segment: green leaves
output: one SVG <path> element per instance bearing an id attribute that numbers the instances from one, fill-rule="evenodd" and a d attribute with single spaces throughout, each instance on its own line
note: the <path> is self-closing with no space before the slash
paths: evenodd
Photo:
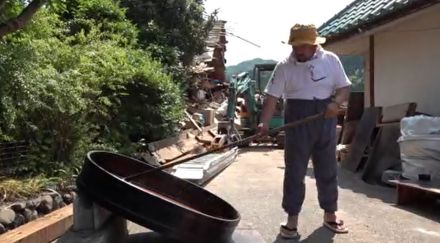
<path id="1" fill-rule="evenodd" d="M 205 40 L 215 18 L 215 13 L 206 18 L 204 17 L 205 11 L 203 1 L 189 0 L 175 0 L 171 1 L 157 0 L 122 0 L 121 4 L 127 8 L 127 14 L 128 18 L 139 26 L 140 32 L 139 43 L 148 49 L 153 50 L 154 56 L 169 65 L 176 65 L 177 61 L 173 59 L 168 59 L 169 52 L 166 48 L 175 48 L 178 61 L 183 63 L 185 66 L 191 63 L 195 55 L 200 54 L 204 51 L 205 44 Z"/>
<path id="2" fill-rule="evenodd" d="M 37 174 L 44 173 L 50 175 L 60 173 L 61 169 L 78 168 L 82 162 L 86 151 L 99 148 L 127 153 L 134 151 L 136 142 L 143 137 L 146 142 L 163 138 L 175 132 L 178 122 L 183 116 L 184 105 L 182 89 L 165 70 L 162 64 L 151 57 L 151 53 L 137 46 L 137 28 L 126 19 L 124 10 L 111 0 L 77 0 L 65 4 L 65 8 L 57 8 L 60 12 L 43 9 L 35 16 L 34 21 L 21 32 L 10 35 L 6 41 L 0 43 L 0 108 L 0 139 L 8 139 L 12 140 L 27 139 L 31 144 L 30 162 L 17 170 L 23 174 Z M 163 48 L 171 53 L 172 48 Z"/>

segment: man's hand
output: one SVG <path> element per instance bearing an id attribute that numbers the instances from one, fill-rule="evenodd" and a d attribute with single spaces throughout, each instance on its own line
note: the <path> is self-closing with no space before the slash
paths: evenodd
<path id="1" fill-rule="evenodd" d="M 328 103 L 325 113 L 325 117 L 328 118 L 333 118 L 337 117 L 337 116 L 339 112 L 339 105 L 336 103 L 330 103 L 329 105 Z"/>
<path id="2" fill-rule="evenodd" d="M 328 118 L 333 118 L 337 117 L 339 112 L 340 104 L 347 101 L 350 93 L 350 86 L 345 86 L 347 87 L 343 87 L 336 90 L 336 94 L 335 98 L 333 102 L 327 105 L 327 110 L 326 108 L 325 117 Z"/>
<path id="3" fill-rule="evenodd" d="M 268 124 L 262 123 L 261 122 L 258 126 L 258 133 L 263 136 L 267 136 L 269 132 L 269 128 Z"/>
<path id="4" fill-rule="evenodd" d="M 264 100 L 263 109 L 261 118 L 260 123 L 258 126 L 258 130 L 259 134 L 263 136 L 267 136 L 269 131 L 269 124 L 276 107 L 278 100 L 279 99 L 273 96 L 267 95 Z"/>

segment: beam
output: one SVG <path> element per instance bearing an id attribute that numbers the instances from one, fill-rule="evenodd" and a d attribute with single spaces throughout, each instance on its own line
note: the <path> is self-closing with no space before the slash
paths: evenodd
<path id="1" fill-rule="evenodd" d="M 374 35 L 371 35 L 369 38 L 369 93 L 370 103 L 370 107 L 374 107 L 375 105 L 375 45 L 374 47 L 375 40 Z"/>
<path id="2" fill-rule="evenodd" d="M 15 229 L 0 235 L 0 242 L 5 243 L 35 243 L 39 242 L 43 243 L 50 242 L 58 238 L 66 232 L 73 224 L 73 203 L 49 214 L 30 222 Z"/>

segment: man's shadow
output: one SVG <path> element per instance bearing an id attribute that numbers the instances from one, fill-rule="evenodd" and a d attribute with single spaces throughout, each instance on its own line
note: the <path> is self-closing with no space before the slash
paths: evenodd
<path id="1" fill-rule="evenodd" d="M 317 229 L 305 239 L 301 239 L 301 237 L 298 239 L 286 239 L 282 238 L 279 234 L 273 243 L 333 243 L 335 234 L 336 233 L 332 232 L 323 226 L 321 226 L 321 227 Z"/>
<path id="2" fill-rule="evenodd" d="M 145 242 L 152 243 L 193 243 L 191 242 L 179 241 L 174 239 L 166 238 L 168 237 L 162 235 L 155 232 L 144 232 L 146 233 L 141 233 L 130 235 L 125 243 L 147 243 Z M 239 237 L 237 237 L 238 239 L 236 240 L 232 239 L 213 242 L 211 243 L 252 243 L 248 240 L 246 240 Z"/>

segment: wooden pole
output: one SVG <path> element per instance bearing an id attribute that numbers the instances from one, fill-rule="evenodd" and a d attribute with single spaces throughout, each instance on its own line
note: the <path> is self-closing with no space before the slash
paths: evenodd
<path id="1" fill-rule="evenodd" d="M 369 38 L 369 87 L 370 103 L 370 107 L 374 107 L 375 105 L 375 45 L 375 39 L 374 35 L 371 35 Z"/>
<path id="2" fill-rule="evenodd" d="M 185 111 L 186 116 L 190 119 L 191 123 L 196 127 L 199 132 L 203 132 L 202 128 L 199 127 L 197 123 L 187 111 Z"/>

